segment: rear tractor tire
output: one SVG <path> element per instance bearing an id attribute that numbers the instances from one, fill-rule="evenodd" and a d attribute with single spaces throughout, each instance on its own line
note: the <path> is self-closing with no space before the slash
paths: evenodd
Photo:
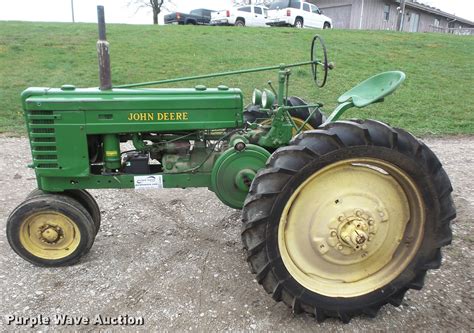
<path id="1" fill-rule="evenodd" d="M 274 153 L 253 181 L 244 206 L 242 238 L 251 270 L 256 274 L 256 279 L 276 301 L 282 301 L 296 313 L 305 312 L 312 314 L 320 321 L 332 316 L 348 323 L 353 316 L 363 314 L 374 317 L 384 304 L 400 305 L 407 289 L 422 289 L 427 270 L 440 268 L 441 260 L 441 248 L 451 243 L 452 236 L 450 224 L 456 213 L 451 196 L 452 186 L 438 159 L 428 147 L 404 130 L 392 128 L 380 122 L 368 121 L 342 121 L 329 124 L 318 130 L 304 132 L 293 139 L 289 146 L 281 148 Z"/>
<path id="2" fill-rule="evenodd" d="M 44 194 L 31 197 L 19 205 L 10 215 L 7 222 L 7 238 L 12 249 L 22 258 L 38 266 L 46 266 L 50 267 L 71 265 L 79 261 L 90 249 L 94 241 L 96 233 L 95 225 L 89 212 L 76 200 L 63 195 Z"/>

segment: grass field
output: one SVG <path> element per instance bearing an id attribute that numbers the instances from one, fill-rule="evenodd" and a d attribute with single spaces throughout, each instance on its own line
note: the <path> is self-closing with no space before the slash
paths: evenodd
<path id="1" fill-rule="evenodd" d="M 419 135 L 436 134 L 474 134 L 474 38 L 470 36 L 457 36 L 437 34 L 413 34 L 378 31 L 323 31 L 268 28 L 230 28 L 213 27 L 108 25 L 108 38 L 111 44 L 112 75 L 114 84 L 120 84 L 153 80 L 308 60 L 310 41 L 315 32 L 322 34 L 326 41 L 330 60 L 336 63 L 337 68 L 330 73 L 328 85 L 321 90 L 314 87 L 308 68 L 294 69 L 289 92 L 313 102 L 322 101 L 326 103 L 326 112 L 334 108 L 336 97 L 362 80 L 381 71 L 402 70 L 407 74 L 407 80 L 401 88 L 383 104 L 377 104 L 364 109 L 351 109 L 345 117 L 375 118 L 409 130 Z M 96 43 L 97 37 L 96 24 L 64 24 L 1 22 L 0 27 L 0 132 L 24 133 L 22 113 L 19 96 L 22 90 L 30 86 L 56 87 L 66 83 L 81 87 L 98 85 Z M 253 87 L 264 88 L 268 79 L 276 80 L 276 71 L 177 84 L 172 86 L 193 86 L 198 83 L 213 86 L 224 84 L 242 89 L 248 103 Z"/>

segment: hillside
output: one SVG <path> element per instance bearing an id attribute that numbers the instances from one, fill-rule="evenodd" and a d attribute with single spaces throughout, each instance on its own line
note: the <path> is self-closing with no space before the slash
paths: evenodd
<path id="1" fill-rule="evenodd" d="M 328 86 L 318 90 L 311 81 L 309 68 L 294 69 L 289 92 L 311 101 L 322 101 L 326 103 L 326 112 L 334 107 L 337 96 L 362 80 L 378 72 L 397 69 L 407 73 L 407 80 L 395 95 L 388 98 L 385 103 L 372 106 L 366 109 L 349 111 L 347 117 L 375 118 L 412 131 L 419 135 L 434 134 L 474 134 L 474 100 L 472 96 L 474 81 L 474 38 L 470 36 L 459 36 L 435 34 L 411 34 L 380 31 L 325 31 L 267 28 L 202 27 L 186 26 L 148 26 L 108 25 L 108 38 L 111 45 L 112 75 L 114 84 L 120 84 L 153 80 L 308 60 L 310 42 L 313 35 L 319 32 L 326 41 L 330 60 L 336 63 L 337 68 L 330 73 Z M 98 85 L 96 50 L 97 29 L 95 24 L 69 24 L 0 22 L 0 132 L 24 133 L 22 113 L 19 96 L 22 90 L 30 86 L 56 87 L 67 83 L 81 87 Z M 176 84 L 170 86 L 193 86 L 199 83 L 214 87 L 220 83 L 243 89 L 247 103 L 254 87 L 264 88 L 268 79 L 276 80 L 275 72 L 267 72 Z"/>

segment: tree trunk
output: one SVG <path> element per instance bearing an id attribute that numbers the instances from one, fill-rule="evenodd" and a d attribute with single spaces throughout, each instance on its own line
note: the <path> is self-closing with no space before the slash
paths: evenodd
<path id="1" fill-rule="evenodd" d="M 158 23 L 158 19 L 159 11 L 158 11 L 154 9 L 153 10 L 153 24 L 157 25 Z"/>

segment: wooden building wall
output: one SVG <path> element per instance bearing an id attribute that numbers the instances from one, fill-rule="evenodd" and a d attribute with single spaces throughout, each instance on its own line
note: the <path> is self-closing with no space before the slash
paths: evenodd
<path id="1" fill-rule="evenodd" d="M 334 28 L 343 29 L 356 29 L 358 28 L 360 13 L 360 1 L 344 0 L 323 0 L 319 1 L 308 1 L 317 5 L 321 9 L 323 10 L 324 14 L 331 18 L 335 17 L 333 21 Z M 335 12 L 339 12 L 341 10 L 345 13 L 341 15 L 335 14 Z M 345 20 L 342 23 L 341 20 Z"/>
<path id="2" fill-rule="evenodd" d="M 385 30 L 398 30 L 399 26 L 399 14 L 397 8 L 400 4 L 394 0 L 306 0 L 315 4 L 324 11 L 326 15 L 333 19 L 334 28 L 343 29 Z M 417 13 L 419 16 L 417 28 L 417 32 L 434 32 L 433 26 L 436 18 L 439 20 L 439 28 L 448 28 L 448 19 L 443 16 L 416 8 L 407 5 L 404 26 L 403 30 L 409 32 L 412 27 L 411 23 Z M 384 20 L 384 5 L 390 5 L 390 14 L 388 20 Z M 474 27 L 469 25 L 455 22 L 453 27 L 457 28 L 461 27 Z M 362 4 L 363 2 L 363 13 L 361 17 Z"/>
<path id="3" fill-rule="evenodd" d="M 316 1 L 311 1 L 321 8 L 327 16 L 332 17 L 333 13 L 341 9 L 346 11 L 348 7 L 351 7 L 351 14 L 346 16 L 349 22 L 343 22 L 346 24 L 334 24 L 335 28 L 363 29 L 382 30 L 396 30 L 398 16 L 396 3 L 391 1 L 371 0 L 363 0 L 363 14 L 361 17 L 362 4 L 362 0 L 318 0 Z M 390 5 L 390 13 L 388 22 L 384 20 L 384 3 Z"/>

